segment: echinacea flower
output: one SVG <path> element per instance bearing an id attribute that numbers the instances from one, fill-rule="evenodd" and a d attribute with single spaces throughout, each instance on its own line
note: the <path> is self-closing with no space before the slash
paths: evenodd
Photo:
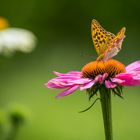
<path id="1" fill-rule="evenodd" d="M 9 27 L 9 23 L 8 22 L 5 18 L 1 17 L 0 18 L 0 54 L 9 55 L 15 52 L 16 51 L 20 51 L 26 53 L 30 52 L 35 48 L 37 40 L 36 36 L 30 31 L 25 29 L 12 27 Z"/>
<path id="2" fill-rule="evenodd" d="M 123 40 L 125 37 L 125 27 L 124 27 L 115 35 L 107 31 L 95 20 L 93 20 L 91 25 L 92 37 L 95 49 L 98 55 L 97 59 L 94 61 L 88 63 L 84 66 L 83 67 L 81 71 L 71 71 L 65 74 L 60 73 L 58 72 L 54 72 L 54 73 L 57 77 L 52 79 L 45 84 L 46 87 L 51 88 L 60 89 L 64 89 L 62 92 L 57 95 L 57 97 L 61 97 L 66 96 L 72 93 L 78 89 L 82 90 L 86 90 L 88 94 L 90 100 L 96 94 L 99 92 L 100 98 L 97 98 L 90 107 L 83 111 L 86 111 L 92 107 L 97 100 L 98 99 L 100 99 L 101 103 L 105 132 L 105 136 L 106 140 L 113 140 L 112 127 L 111 101 L 111 93 L 113 93 L 118 96 L 122 98 L 122 87 L 127 86 L 140 86 L 140 60 L 137 61 L 132 63 L 127 66 L 126 67 L 123 63 L 111 58 L 113 57 L 118 54 L 118 53 L 121 49 Z"/>
<path id="3" fill-rule="evenodd" d="M 79 88 L 81 89 L 79 90 L 84 90 L 89 89 L 98 84 L 99 85 L 104 85 L 106 88 L 111 89 L 113 90 L 119 86 L 139 86 L 140 84 L 140 61 L 137 61 L 132 63 L 125 67 L 125 65 L 118 61 L 113 59 L 109 59 L 109 60 L 104 62 L 102 61 L 94 61 L 87 64 L 83 67 L 81 71 L 72 71 L 65 74 L 57 73 L 59 72 L 54 72 L 54 73 L 57 77 L 53 79 L 52 79 L 47 83 L 44 85 L 48 87 L 48 88 L 65 89 L 65 91 L 63 91 L 57 96 L 60 97 L 65 96 L 70 94 L 77 90 Z M 100 86 L 97 87 L 100 88 Z"/>

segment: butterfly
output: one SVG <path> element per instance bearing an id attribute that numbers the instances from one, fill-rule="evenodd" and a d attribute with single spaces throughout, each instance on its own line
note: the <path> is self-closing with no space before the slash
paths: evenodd
<path id="1" fill-rule="evenodd" d="M 111 58 L 118 54 L 118 53 L 121 49 L 122 44 L 123 40 L 125 37 L 125 30 L 126 30 L 124 26 L 115 36 L 114 34 L 107 31 L 101 26 L 97 20 L 93 19 L 91 25 L 91 30 L 92 38 L 96 52 L 97 52 L 98 56 L 97 60 L 100 61 L 106 61 Z"/>

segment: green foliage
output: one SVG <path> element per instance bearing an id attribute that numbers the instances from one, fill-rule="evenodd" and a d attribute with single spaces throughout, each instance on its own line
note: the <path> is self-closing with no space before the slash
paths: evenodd
<path id="1" fill-rule="evenodd" d="M 15 106 L 14 108 L 12 107 L 11 109 L 11 107 L 7 109 L 1 109 L 2 111 L 0 113 L 0 140 L 12 140 L 16 139 L 16 137 L 18 133 L 20 127 L 25 123 L 27 119 L 27 115 L 26 111 L 21 108 L 18 106 L 17 105 L 15 109 Z"/>
<path id="2" fill-rule="evenodd" d="M 87 89 L 87 93 L 89 96 L 89 101 L 90 101 L 92 97 L 96 94 L 97 94 L 98 91 L 100 87 L 100 84 L 96 83 L 98 84 L 93 85 L 91 88 Z"/>
<path id="3" fill-rule="evenodd" d="M 140 43 L 139 39 L 140 33 L 140 19 L 139 17 L 140 1 L 116 0 L 118 1 L 106 0 L 89 0 L 85 1 L 63 0 L 58 1 L 54 0 L 2 0 L 0 10 L 1 16 L 7 17 L 12 26 L 25 28 L 30 30 L 35 33 L 39 40 L 38 45 L 32 53 L 28 54 L 24 54 L 17 52 L 12 58 L 6 58 L 0 55 L 0 106 L 2 107 L 14 102 L 20 104 L 27 106 L 32 111 L 31 118 L 31 122 L 27 125 L 22 125 L 21 131 L 18 135 L 17 140 L 88 140 L 102 140 L 104 137 L 102 126 L 100 111 L 100 104 L 97 103 L 95 108 L 85 113 L 78 114 L 77 112 L 82 105 L 87 106 L 87 100 L 84 95 L 86 93 L 78 91 L 74 94 L 59 100 L 53 98 L 58 91 L 47 89 L 42 85 L 54 76 L 50 73 L 53 71 L 67 72 L 71 70 L 80 70 L 88 62 L 95 60 L 97 55 L 94 50 L 91 38 L 90 27 L 91 20 L 95 18 L 101 22 L 106 29 L 114 33 L 116 33 L 121 27 L 126 26 L 126 37 L 123 44 L 122 51 L 115 57 L 126 64 L 126 65 L 140 58 Z M 140 111 L 138 110 L 140 95 L 139 93 L 140 89 L 139 87 L 131 88 L 126 88 L 123 90 L 126 101 L 113 98 L 114 135 L 114 139 L 123 140 L 125 139 L 130 140 L 140 140 L 140 135 L 139 131 L 140 129 Z M 93 99 L 91 92 L 91 99 Z M 129 123 L 134 120 L 132 124 Z"/>
<path id="4" fill-rule="evenodd" d="M 124 88 L 122 86 L 118 85 L 116 88 L 112 89 L 112 94 L 113 92 L 115 96 L 116 95 L 121 98 L 123 99 L 122 93 L 123 94 L 122 88 Z"/>

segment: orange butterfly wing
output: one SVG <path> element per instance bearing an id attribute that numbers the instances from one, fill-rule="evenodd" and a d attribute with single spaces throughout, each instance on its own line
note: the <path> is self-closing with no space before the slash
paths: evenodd
<path id="1" fill-rule="evenodd" d="M 92 38 L 94 45 L 96 51 L 99 56 L 98 56 L 97 60 L 107 60 L 118 54 L 119 50 L 120 51 L 124 37 L 125 37 L 125 27 L 120 30 L 117 34 L 116 36 L 113 34 L 107 31 L 101 26 L 97 20 L 93 19 L 91 25 L 91 30 Z"/>
<path id="2" fill-rule="evenodd" d="M 121 49 L 123 40 L 125 37 L 125 30 L 126 30 L 124 26 L 117 34 L 116 36 L 110 44 L 110 45 L 106 51 L 105 51 L 103 59 L 105 61 L 113 57 L 118 54 L 118 53 Z"/>
<path id="3" fill-rule="evenodd" d="M 93 19 L 91 25 L 91 31 L 93 43 L 96 51 L 98 55 L 99 55 L 105 52 L 106 49 L 107 51 L 110 41 L 113 40 L 115 37 L 115 35 L 107 31 L 101 26 L 97 20 Z"/>

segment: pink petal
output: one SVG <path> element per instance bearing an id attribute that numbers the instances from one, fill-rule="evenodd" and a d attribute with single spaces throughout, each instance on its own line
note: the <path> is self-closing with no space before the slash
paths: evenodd
<path id="1" fill-rule="evenodd" d="M 127 72 L 136 71 L 140 71 L 140 60 L 137 61 L 132 63 L 127 66 L 126 69 Z"/>
<path id="2" fill-rule="evenodd" d="M 72 71 L 70 72 L 69 72 L 65 74 L 60 73 L 56 72 L 53 73 L 57 76 L 59 77 L 57 77 L 52 79 L 45 84 L 46 87 L 51 88 L 62 89 L 66 89 L 66 90 L 59 94 L 58 95 L 57 97 L 65 96 L 70 94 L 76 90 L 76 89 L 80 87 L 81 90 L 87 89 L 92 87 L 96 82 L 99 82 L 101 85 L 104 81 L 108 76 L 108 75 L 106 72 L 105 74 L 96 76 L 94 80 L 92 79 L 86 78 L 82 78 L 82 76 L 81 72 L 76 71 Z"/>
<path id="3" fill-rule="evenodd" d="M 115 88 L 117 85 L 114 83 L 108 80 L 105 81 L 105 86 L 108 88 Z"/>
<path id="4" fill-rule="evenodd" d="M 124 86 L 140 86 L 140 74 L 136 73 L 138 72 L 134 72 L 132 73 L 124 73 L 116 75 L 116 78 L 121 80 L 124 82 L 120 83 L 120 84 Z"/>
<path id="5" fill-rule="evenodd" d="M 95 81 L 100 83 L 101 85 L 104 81 L 108 76 L 108 74 L 106 73 L 102 74 L 104 75 L 99 75 L 95 77 Z"/>
<path id="6" fill-rule="evenodd" d="M 108 75 L 106 72 L 105 74 L 96 76 L 95 79 L 89 82 L 82 86 L 81 87 L 80 89 L 82 90 L 90 88 L 97 82 L 99 82 L 101 85 L 107 77 Z"/>
<path id="7" fill-rule="evenodd" d="M 121 84 L 125 81 L 117 78 L 111 78 L 111 81 L 114 83 Z"/>
<path id="8" fill-rule="evenodd" d="M 82 86 L 86 85 L 86 87 L 88 87 L 90 86 L 86 84 L 90 84 L 88 83 L 91 82 L 91 79 L 87 78 L 82 78 L 81 72 L 72 71 L 70 72 L 69 72 L 65 74 L 57 73 L 59 72 L 55 72 L 53 73 L 59 77 L 57 77 L 52 79 L 45 84 L 46 87 L 51 88 L 62 89 L 66 89 L 66 90 L 59 94 L 58 95 L 57 97 L 65 96 L 70 94 L 72 93 L 78 88 Z M 90 87 L 94 84 L 93 82 L 92 85 Z"/>
<path id="9" fill-rule="evenodd" d="M 77 71 L 73 71 L 69 72 L 65 74 L 64 74 L 57 72 L 52 72 L 57 76 L 62 77 L 65 76 L 63 77 L 68 76 L 76 76 L 80 77 L 81 76 L 81 72 Z"/>
<path id="10" fill-rule="evenodd" d="M 76 86 L 73 86 L 69 88 L 61 93 L 60 93 L 56 96 L 57 98 L 69 95 L 70 94 L 77 90 L 79 87 L 79 85 L 74 85 Z"/>
<path id="11" fill-rule="evenodd" d="M 82 84 L 80 85 L 88 83 L 92 80 L 88 78 L 81 78 L 77 80 L 73 80 L 70 82 L 77 84 Z"/>
<path id="12" fill-rule="evenodd" d="M 69 87 L 69 86 L 73 84 L 68 84 L 64 83 L 66 84 L 59 82 L 50 80 L 47 84 L 46 82 L 45 85 L 47 88 L 54 88 L 58 89 L 56 88 L 60 89 Z"/>
<path id="13" fill-rule="evenodd" d="M 105 72 L 102 76 L 101 81 L 100 81 L 101 83 L 101 85 L 108 76 L 107 72 L 106 74 Z"/>
<path id="14" fill-rule="evenodd" d="M 79 88 L 81 89 L 79 90 L 84 90 L 92 87 L 96 82 L 95 80 L 90 81 L 92 82 L 87 83 Z"/>
<path id="15" fill-rule="evenodd" d="M 118 79 L 117 80 L 117 83 L 121 84 L 119 85 L 128 86 L 140 86 L 140 61 L 136 61 L 136 62 L 129 64 L 126 68 L 126 73 L 122 73 L 115 76 L 116 79 L 113 80 L 113 82 L 115 82 L 114 80 Z"/>
<path id="16" fill-rule="evenodd" d="M 67 88 L 75 85 L 76 84 L 83 84 L 89 82 L 89 81 L 90 80 L 81 78 L 81 72 L 76 71 L 72 71 L 65 74 L 63 74 L 56 72 L 53 73 L 59 77 L 57 77 L 52 79 L 45 84 L 46 87 L 51 88 Z"/>

